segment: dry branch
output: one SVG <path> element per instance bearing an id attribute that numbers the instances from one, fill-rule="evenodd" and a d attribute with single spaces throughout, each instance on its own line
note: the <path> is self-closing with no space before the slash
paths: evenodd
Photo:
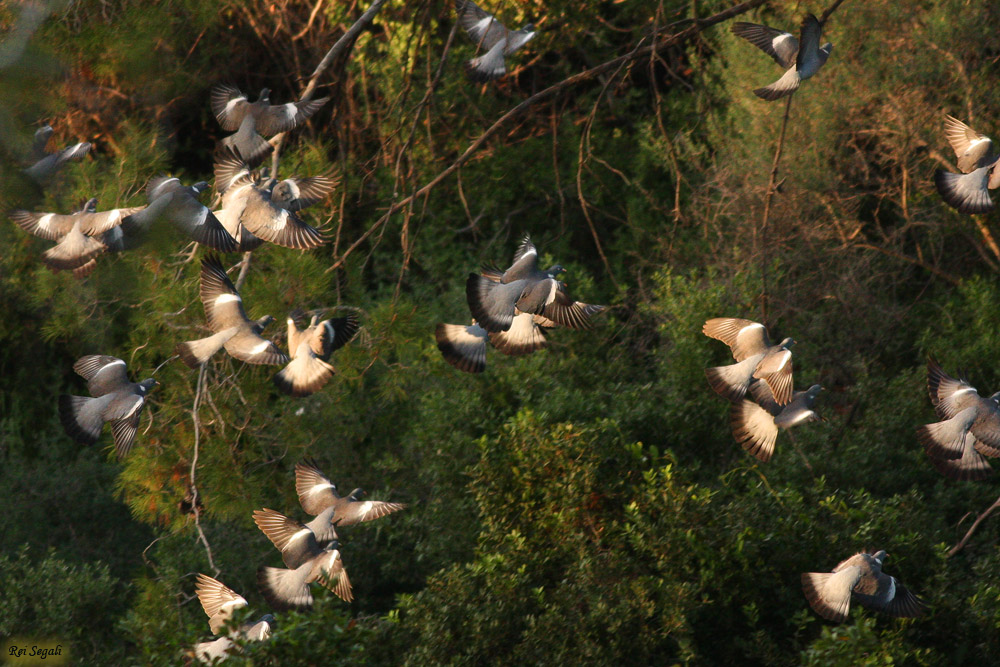
<path id="1" fill-rule="evenodd" d="M 985 520 L 988 516 L 1000 506 L 1000 496 L 994 503 L 977 517 L 963 538 L 953 547 L 948 552 L 949 557 L 953 556 L 963 549 L 981 522 Z"/>
<path id="2" fill-rule="evenodd" d="M 196 529 L 200 540 L 204 546 L 209 564 L 214 571 L 214 576 L 218 576 L 221 571 L 214 562 L 212 550 L 200 523 L 199 496 L 196 481 L 196 471 L 199 454 L 200 436 L 200 422 L 198 414 L 201 397 L 203 391 L 206 366 L 203 362 L 199 368 L 195 396 L 192 409 L 192 418 L 194 429 L 194 436 L 193 453 L 190 471 L 191 503 Z"/>

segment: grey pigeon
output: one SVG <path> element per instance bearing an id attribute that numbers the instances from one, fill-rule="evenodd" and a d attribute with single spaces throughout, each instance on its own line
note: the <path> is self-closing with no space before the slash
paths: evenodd
<path id="1" fill-rule="evenodd" d="M 66 433 L 79 442 L 90 444 L 95 443 L 100 436 L 104 422 L 111 422 L 116 451 L 119 459 L 124 458 L 131 449 L 147 395 L 158 383 L 152 377 L 136 384 L 128 380 L 125 361 L 105 355 L 90 355 L 80 358 L 72 368 L 87 381 L 92 398 L 64 394 L 59 396 L 59 410 L 61 420 Z"/>
<path id="2" fill-rule="evenodd" d="M 448 362 L 460 370 L 472 373 L 485 371 L 487 342 L 502 353 L 511 356 L 523 356 L 547 347 L 546 330 L 559 326 L 542 316 L 528 313 L 515 314 L 511 327 L 506 331 L 489 333 L 474 321 L 469 326 L 443 323 L 439 323 L 435 329 L 435 337 L 439 351 Z"/>
<path id="3" fill-rule="evenodd" d="M 236 610 L 247 606 L 247 600 L 217 580 L 200 573 L 197 578 L 196 593 L 206 614 L 209 618 L 209 624 L 213 633 L 221 636 L 213 641 L 198 643 L 194 648 L 194 655 L 201 661 L 207 664 L 224 661 L 231 655 L 240 651 L 238 645 L 233 641 L 233 637 L 243 637 L 255 641 L 263 641 L 270 637 L 275 626 L 274 616 L 266 614 L 256 621 L 244 623 L 240 627 L 231 630 L 228 625 Z"/>
<path id="4" fill-rule="evenodd" d="M 591 317 L 604 310 L 604 306 L 588 304 L 574 300 L 569 296 L 565 283 L 560 282 L 556 276 L 566 271 L 558 264 L 544 271 L 538 267 L 538 251 L 526 234 L 515 256 L 514 264 L 502 273 L 491 267 L 485 267 L 481 274 L 470 273 L 466 285 L 467 300 L 472 315 L 480 326 L 489 332 L 507 331 L 511 328 L 515 316 L 519 313 L 537 314 L 559 325 L 575 329 L 587 329 L 592 326 Z"/>
<path id="5" fill-rule="evenodd" d="M 304 511 L 313 516 L 317 516 L 329 509 L 334 509 L 332 520 L 339 527 L 354 525 L 358 523 L 374 520 L 405 508 L 406 504 L 380 501 L 361 501 L 364 491 L 359 488 L 342 498 L 337 492 L 336 486 L 321 472 L 314 461 L 307 459 L 296 465 L 296 491 Z"/>
<path id="6" fill-rule="evenodd" d="M 80 231 L 80 218 L 76 218 L 74 225 L 68 233 L 54 246 L 45 251 L 42 255 L 42 261 L 53 270 L 58 271 L 63 270 L 72 271 L 76 277 L 81 278 L 89 274 L 96 265 L 96 256 L 106 251 L 108 247 L 97 238 L 87 236 Z"/>
<path id="7" fill-rule="evenodd" d="M 246 252 L 255 250 L 265 242 L 251 233 L 241 222 L 241 218 L 245 204 L 241 196 L 237 196 L 237 188 L 230 188 L 235 184 L 256 186 L 259 182 L 259 175 L 232 151 L 223 151 L 216 155 L 215 168 L 215 188 L 222 197 L 223 208 L 214 212 L 217 218 L 238 244 L 238 252 Z M 228 198 L 225 194 L 232 189 L 232 193 Z M 230 207 L 225 209 L 227 202 Z"/>
<path id="8" fill-rule="evenodd" d="M 819 385 L 813 385 L 807 390 L 794 393 L 791 401 L 783 406 L 777 404 L 767 383 L 757 380 L 752 383 L 749 390 L 754 400 L 741 399 L 732 403 L 730 410 L 730 424 L 734 438 L 752 455 L 764 463 L 772 458 L 779 429 L 787 429 L 802 423 L 819 420 L 820 418 L 813 409 L 817 395 L 823 388 Z"/>
<path id="9" fill-rule="evenodd" d="M 519 313 L 515 317 L 510 328 L 506 331 L 488 333 L 491 345 L 500 352 L 509 356 L 523 356 L 545 348 L 547 344 L 546 331 L 558 327 L 557 323 L 539 314 Z M 591 306 L 591 308 L 603 309 L 603 306 Z"/>
<path id="10" fill-rule="evenodd" d="M 58 170 L 62 168 L 68 161 L 82 159 L 91 149 L 91 143 L 81 142 L 65 148 L 54 153 L 48 153 L 45 148 L 53 132 L 51 126 L 46 125 L 35 132 L 32 160 L 33 164 L 25 169 L 24 173 L 41 185 L 46 184 Z"/>
<path id="11" fill-rule="evenodd" d="M 334 367 L 327 362 L 333 352 L 347 343 L 357 332 L 359 327 L 357 319 L 353 314 L 343 318 L 327 319 L 320 322 L 314 314 L 308 327 L 302 331 L 298 329 L 292 316 L 287 319 L 287 337 L 289 352 L 292 356 L 292 361 L 282 370 L 273 376 L 273 381 L 278 388 L 285 393 L 297 397 L 307 396 L 321 389 L 335 373 Z"/>
<path id="12" fill-rule="evenodd" d="M 918 428 L 918 436 L 933 464 L 942 474 L 957 480 L 978 480 L 987 478 L 993 472 L 984 457 L 1000 457 L 1000 391 L 985 399 L 964 379 L 957 379 L 947 375 L 936 361 L 928 359 L 928 391 L 936 413 L 942 421 Z"/>
<path id="13" fill-rule="evenodd" d="M 988 191 L 1000 187 L 1000 169 L 996 169 L 1000 156 L 989 137 L 980 134 L 967 125 L 949 115 L 945 120 L 945 134 L 958 159 L 958 166 L 962 173 L 958 174 L 939 169 L 935 171 L 934 180 L 939 193 L 945 202 L 962 213 L 977 214 L 990 211 L 994 206 Z"/>
<path id="14" fill-rule="evenodd" d="M 194 368 L 204 363 L 222 347 L 232 356 L 247 363 L 276 365 L 287 363 L 289 359 L 274 344 L 260 336 L 261 331 L 274 319 L 269 315 L 255 321 L 249 319 L 243 306 L 242 299 L 217 258 L 210 256 L 202 259 L 200 295 L 212 335 L 202 339 L 179 343 L 175 351 L 188 366 Z"/>
<path id="15" fill-rule="evenodd" d="M 470 78 L 476 81 L 485 82 L 499 78 L 506 74 L 505 57 L 514 53 L 534 37 L 536 33 L 532 24 L 528 24 L 519 30 L 511 31 L 491 15 L 469 0 L 454 0 L 459 23 L 479 48 L 484 49 L 487 53 L 465 62 L 465 68 Z"/>
<path id="16" fill-rule="evenodd" d="M 20 210 L 10 212 L 10 219 L 26 232 L 51 241 L 58 241 L 57 245 L 44 253 L 41 260 L 54 270 L 69 270 L 79 279 L 90 274 L 97 265 L 97 256 L 106 251 L 118 252 L 136 246 L 142 239 L 142 227 L 133 221 L 133 215 L 142 210 L 141 206 L 97 211 L 97 198 L 91 198 L 80 211 L 68 214 L 54 213 L 38 213 Z"/>
<path id="17" fill-rule="evenodd" d="M 303 524 L 282 515 L 276 511 L 265 508 L 254 512 L 255 523 L 282 554 L 283 561 L 288 569 L 263 567 L 258 570 L 258 585 L 269 604 L 276 609 L 284 609 L 311 606 L 313 599 L 308 587 L 309 583 L 318 582 L 349 603 L 353 598 L 352 588 L 340 554 L 338 543 L 334 539 L 325 549 L 320 547 L 313 532 Z"/>
<path id="18" fill-rule="evenodd" d="M 460 370 L 471 373 L 479 373 L 484 371 L 486 366 L 486 354 L 488 339 L 488 332 L 473 321 L 469 326 L 443 323 L 436 324 L 435 337 L 439 350 L 448 362 Z"/>
<path id="19" fill-rule="evenodd" d="M 295 249 L 308 249 L 317 247 L 326 242 L 320 231 L 303 222 L 294 211 L 277 205 L 271 199 L 271 188 L 261 187 L 258 177 L 247 164 L 234 154 L 224 152 L 215 158 L 216 189 L 222 194 L 222 210 L 215 213 L 223 225 L 237 240 L 242 250 L 251 250 L 264 241 Z"/>
<path id="20" fill-rule="evenodd" d="M 737 363 L 732 365 L 705 369 L 705 373 L 713 390 L 732 401 L 741 401 L 754 378 L 764 380 L 768 385 L 778 405 L 783 406 L 791 401 L 793 392 L 793 372 L 791 347 L 794 343 L 794 339 L 786 338 L 776 345 L 772 345 L 764 325 L 749 320 L 737 318 L 712 318 L 703 325 L 703 334 L 728 344 Z"/>
<path id="21" fill-rule="evenodd" d="M 81 211 L 68 214 L 61 214 L 49 212 L 33 212 L 22 210 L 14 210 L 9 215 L 10 219 L 26 232 L 43 239 L 57 241 L 61 239 L 77 226 L 80 233 L 89 236 L 99 236 L 124 223 L 128 217 L 141 209 L 141 207 L 120 208 L 97 212 L 95 203 L 88 202 Z"/>
<path id="22" fill-rule="evenodd" d="M 237 250 L 237 242 L 223 226 L 210 209 L 199 202 L 197 198 L 209 185 L 205 182 L 198 182 L 191 186 L 184 186 L 177 178 L 160 175 L 149 180 L 147 187 L 147 197 L 149 204 L 146 208 L 131 215 L 131 223 L 144 230 L 149 228 L 156 220 L 166 219 L 179 228 L 198 243 L 222 252 L 233 252 Z"/>
<path id="23" fill-rule="evenodd" d="M 235 87 L 221 84 L 213 87 L 211 94 L 212 110 L 223 129 L 237 134 L 224 138 L 222 145 L 233 150 L 249 165 L 258 165 L 274 148 L 260 135 L 271 136 L 294 129 L 314 114 L 329 98 L 323 98 L 276 105 L 271 104 L 269 99 L 270 89 L 264 88 L 256 102 L 250 103 L 245 95 Z"/>
<path id="24" fill-rule="evenodd" d="M 832 51 L 833 45 L 829 42 L 820 47 L 819 42 L 822 30 L 822 24 L 814 15 L 808 14 L 802 22 L 799 40 L 790 33 L 762 25 L 743 22 L 736 22 L 731 29 L 734 34 L 747 40 L 772 57 L 782 67 L 787 69 L 784 75 L 770 85 L 753 91 L 757 96 L 769 101 L 773 101 L 794 93 L 803 81 L 814 75 L 825 63 Z"/>
<path id="25" fill-rule="evenodd" d="M 97 199 L 91 197 L 77 213 L 61 217 L 73 221 L 67 232 L 63 224 L 59 230 L 62 234 L 58 238 L 56 245 L 45 251 L 42 256 L 42 261 L 54 271 L 67 270 L 72 271 L 75 277 L 82 278 L 90 274 L 96 265 L 96 257 L 108 248 L 98 237 L 87 236 L 82 231 L 81 226 L 86 221 L 90 227 L 94 216 L 82 214 L 95 214 L 97 210 Z M 50 214 L 35 214 L 24 211 L 16 211 L 11 214 L 13 220 L 29 232 L 33 230 L 49 236 L 56 235 L 53 229 L 40 229 L 37 221 Z"/>
<path id="26" fill-rule="evenodd" d="M 859 605 L 897 617 L 917 617 L 925 613 L 923 602 L 891 576 L 881 572 L 887 553 L 881 550 L 873 554 L 859 553 L 838 564 L 831 573 L 806 572 L 800 576 L 805 596 L 814 610 L 822 617 L 835 622 L 842 622 L 847 618 L 852 597 Z"/>
<path id="27" fill-rule="evenodd" d="M 338 186 L 339 180 L 332 174 L 328 173 L 317 176 L 297 178 L 293 177 L 276 182 L 271 190 L 271 202 L 278 207 L 291 211 L 298 211 L 313 205 L 326 198 Z"/>

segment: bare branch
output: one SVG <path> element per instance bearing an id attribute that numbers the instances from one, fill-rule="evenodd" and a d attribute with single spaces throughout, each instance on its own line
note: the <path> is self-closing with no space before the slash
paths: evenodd
<path id="1" fill-rule="evenodd" d="M 200 510 L 198 504 L 198 491 L 196 481 L 196 469 L 199 455 L 200 435 L 200 423 L 198 411 L 204 384 L 206 364 L 202 364 L 199 368 L 196 390 L 192 411 L 192 417 L 194 429 L 194 436 L 193 455 L 190 470 L 191 503 L 196 528 L 199 538 L 205 549 L 210 567 L 214 570 L 214 576 L 218 576 L 221 571 L 214 562 L 212 551 L 200 523 Z"/>
<path id="2" fill-rule="evenodd" d="M 772 199 L 777 190 L 778 184 L 777 180 L 790 112 L 791 105 L 794 93 L 787 98 L 786 107 L 783 118 L 780 134 L 775 153 L 770 174 L 764 202 L 764 209 L 760 229 L 760 244 L 758 248 L 757 230 L 753 233 L 755 253 L 759 252 L 761 267 L 761 276 L 762 288 L 760 300 L 761 308 L 761 321 L 767 323 L 767 301 L 768 297 L 767 284 L 767 235 Z"/>
<path id="3" fill-rule="evenodd" d="M 948 552 L 949 557 L 953 556 L 963 549 L 980 523 L 986 519 L 990 514 L 1000 506 L 1000 496 L 994 503 L 977 517 L 963 538 L 953 547 Z"/>

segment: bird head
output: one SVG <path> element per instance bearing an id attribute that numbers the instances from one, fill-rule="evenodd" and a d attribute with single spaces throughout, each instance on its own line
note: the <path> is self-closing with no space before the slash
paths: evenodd
<path id="1" fill-rule="evenodd" d="M 199 181 L 190 186 L 196 195 L 199 195 L 203 192 L 209 188 L 209 184 L 205 181 Z"/>
<path id="2" fill-rule="evenodd" d="M 811 398 L 815 398 L 822 389 L 822 386 L 818 384 L 814 384 L 806 391 Z"/>
<path id="3" fill-rule="evenodd" d="M 887 557 L 887 552 L 884 550 L 880 550 L 873 555 L 874 560 L 878 563 L 880 567 L 883 565 L 884 561 Z"/>
<path id="4" fill-rule="evenodd" d="M 565 268 L 558 264 L 554 265 L 546 270 L 546 274 L 551 278 L 557 278 L 558 276 L 567 272 Z"/>
<path id="5" fill-rule="evenodd" d="M 274 321 L 273 317 L 269 315 L 265 315 L 264 317 L 260 318 L 256 321 L 256 325 L 259 329 L 257 330 L 262 330 Z"/>
<path id="6" fill-rule="evenodd" d="M 362 488 L 356 488 L 347 496 L 355 500 L 359 500 L 366 494 Z"/>
<path id="7" fill-rule="evenodd" d="M 160 384 L 153 378 L 148 378 L 140 383 L 139 385 L 142 390 L 143 395 L 147 394 Z"/>
<path id="8" fill-rule="evenodd" d="M 794 339 L 788 337 L 780 342 L 780 347 L 787 349 L 791 348 L 795 343 Z"/>
<path id="9" fill-rule="evenodd" d="M 269 102 L 269 96 L 270 92 L 271 92 L 269 88 L 263 88 L 258 99 L 258 102 Z"/>
<path id="10" fill-rule="evenodd" d="M 992 400 L 999 405 L 1000 405 L 1000 391 L 997 392 L 990 396 L 991 401 Z"/>

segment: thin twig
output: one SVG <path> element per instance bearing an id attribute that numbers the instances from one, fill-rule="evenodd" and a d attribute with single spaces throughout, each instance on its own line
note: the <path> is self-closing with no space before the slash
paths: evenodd
<path id="1" fill-rule="evenodd" d="M 194 437 L 193 454 L 190 471 L 191 502 L 195 525 L 200 540 L 204 546 L 210 567 L 214 570 L 214 577 L 222 571 L 215 565 L 211 548 L 200 523 L 200 512 L 198 504 L 198 491 L 196 481 L 196 469 L 199 455 L 200 435 L 200 423 L 198 412 L 204 383 L 206 364 L 200 364 L 192 412 L 192 417 L 194 429 Z"/>
<path id="2" fill-rule="evenodd" d="M 243 256 L 240 267 L 240 271 L 234 285 L 237 291 L 241 289 L 246 279 L 248 272 L 252 254 L 253 251 L 246 251 Z"/>
<path id="3" fill-rule="evenodd" d="M 953 556 L 963 549 L 980 523 L 986 519 L 990 514 L 1000 506 L 1000 496 L 994 503 L 977 517 L 963 538 L 953 547 L 948 552 L 949 557 Z"/>
<path id="4" fill-rule="evenodd" d="M 591 80 L 619 67 L 623 64 L 648 56 L 653 52 L 663 50 L 695 35 L 707 28 L 764 4 L 767 0 L 748 0 L 704 19 L 686 19 L 677 23 L 690 23 L 689 27 L 646 46 L 637 47 L 628 53 L 569 77 L 529 97 L 503 115 L 481 135 L 450 165 L 421 188 L 409 196 L 391 205 L 382 216 L 371 225 L 326 271 L 333 271 L 343 265 L 349 255 L 384 225 L 392 215 L 414 200 L 428 193 L 467 162 L 481 147 L 512 119 L 516 118 L 537 103 L 550 97 L 563 90 Z M 658 32 L 650 37 L 658 37 Z"/>
<path id="5" fill-rule="evenodd" d="M 302 38 L 310 29 L 323 4 L 323 0 L 318 0 L 311 12 L 306 25 L 301 31 L 292 37 L 292 41 L 296 41 Z"/>
<path id="6" fill-rule="evenodd" d="M 787 100 L 779 137 L 769 177 L 764 203 L 764 209 L 759 232 L 760 237 L 758 246 L 758 233 L 754 233 L 754 247 L 760 258 L 761 281 L 762 287 L 760 300 L 761 310 L 761 321 L 767 323 L 767 301 L 768 297 L 767 280 L 767 235 L 772 199 L 777 190 L 777 181 L 789 117 L 791 104 L 794 94 L 787 97 Z"/>

